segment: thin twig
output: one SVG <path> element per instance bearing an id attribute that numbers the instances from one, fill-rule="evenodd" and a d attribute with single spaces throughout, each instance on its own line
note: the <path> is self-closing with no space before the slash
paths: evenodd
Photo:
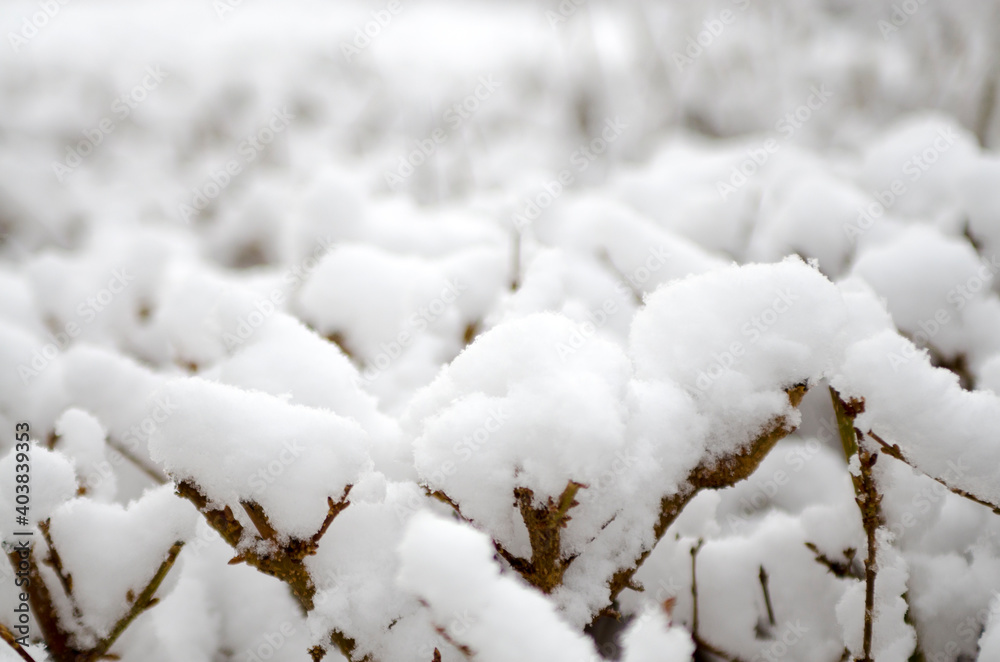
<path id="1" fill-rule="evenodd" d="M 161 563 L 159 567 L 144 589 L 134 601 L 130 609 L 113 627 L 108 635 L 99 641 L 97 645 L 89 651 L 88 660 L 98 660 L 105 656 L 110 648 L 135 619 L 158 602 L 155 593 L 174 564 L 184 544 L 183 542 L 175 542 L 168 551 L 166 557 Z"/>
<path id="2" fill-rule="evenodd" d="M 113 439 L 109 436 L 106 442 L 110 448 L 117 452 L 134 465 L 155 482 L 160 485 L 168 484 L 168 480 L 159 469 L 149 466 L 146 462 Z"/>
<path id="3" fill-rule="evenodd" d="M 48 554 L 46 561 L 54 570 L 72 607 L 73 613 L 78 622 L 82 622 L 82 613 L 74 595 L 72 588 L 72 576 L 65 572 L 61 558 L 55 546 L 50 534 L 50 520 L 46 519 L 38 524 L 40 530 L 48 548 Z"/>
<path id="4" fill-rule="evenodd" d="M 70 644 L 70 635 L 62 627 L 49 590 L 39 570 L 34 553 L 34 545 L 28 549 L 27 558 L 29 566 L 27 583 L 25 587 L 28 594 L 31 609 L 51 656 L 57 660 L 75 659 L 81 652 Z M 9 551 L 8 558 L 15 571 L 18 572 L 18 565 L 20 560 L 18 551 Z"/>
<path id="5" fill-rule="evenodd" d="M 768 619 L 770 626 L 775 626 L 775 618 L 769 593 L 768 580 L 768 576 L 763 565 L 760 565 L 759 573 L 758 577 L 761 585 L 767 613 Z"/>
<path id="6" fill-rule="evenodd" d="M 697 555 L 704 543 L 704 539 L 699 538 L 696 544 L 690 549 L 691 561 L 691 570 L 692 576 L 691 589 L 693 604 L 692 635 L 697 639 L 699 628 L 699 610 L 698 595 L 696 573 L 696 561 Z"/>
<path id="7" fill-rule="evenodd" d="M 1000 505 L 994 504 L 977 496 L 948 484 L 946 481 L 927 472 L 919 468 L 904 455 L 897 444 L 890 444 L 870 429 L 867 434 L 875 441 L 879 444 L 885 454 L 890 456 L 904 463 L 923 474 L 934 480 L 956 495 L 963 497 L 981 505 L 988 507 L 996 514 L 1000 515 Z"/>
<path id="8" fill-rule="evenodd" d="M 27 662 L 35 662 L 35 661 L 20 644 L 14 635 L 7 627 L 0 623 L 0 636 L 10 647 L 14 649 L 21 658 Z"/>
<path id="9" fill-rule="evenodd" d="M 316 534 L 314 534 L 310 540 L 313 547 L 317 549 L 319 542 L 337 516 L 350 505 L 348 497 L 353 485 L 348 483 L 339 502 L 334 502 L 332 497 L 328 497 L 328 513 Z"/>
<path id="10" fill-rule="evenodd" d="M 257 551 L 255 546 L 244 547 L 229 563 L 245 562 L 263 573 L 277 578 L 287 584 L 304 613 L 309 614 L 315 607 L 316 586 L 303 561 L 308 556 L 316 553 L 318 541 L 329 527 L 334 517 L 350 504 L 347 498 L 351 486 L 347 485 L 340 503 L 328 498 L 329 512 L 318 532 L 306 540 L 293 539 L 282 546 L 275 544 L 271 550 L 265 554 Z M 192 502 L 212 528 L 216 530 L 232 548 L 240 549 L 244 535 L 253 535 L 245 530 L 228 505 L 221 508 L 212 508 L 198 485 L 187 479 L 176 484 L 176 493 Z M 259 504 L 248 502 L 241 503 L 260 534 L 252 536 L 258 541 L 269 540 L 276 543 L 277 535 Z M 335 629 L 329 632 L 330 642 L 350 661 L 356 646 L 354 639 Z"/>
<path id="11" fill-rule="evenodd" d="M 884 523 L 881 508 L 882 497 L 878 490 L 873 470 L 879 454 L 870 452 L 866 447 L 863 433 L 854 426 L 855 417 L 864 411 L 864 400 L 844 401 L 836 390 L 831 387 L 830 391 L 842 443 L 849 462 L 856 456 L 860 467 L 859 474 L 850 473 L 855 492 L 855 500 L 858 506 L 866 535 L 867 551 L 865 562 L 865 612 L 863 638 L 863 657 L 859 662 L 873 662 L 872 654 L 873 632 L 875 617 L 875 585 L 877 573 L 877 531 Z"/>
<path id="12" fill-rule="evenodd" d="M 861 446 L 863 438 L 858 430 L 859 458 L 861 466 L 861 475 L 860 479 L 861 489 L 857 496 L 858 505 L 861 510 L 868 546 L 865 567 L 866 594 L 865 601 L 865 619 L 863 645 L 864 655 L 862 662 L 873 662 L 871 655 L 875 614 L 875 587 L 877 568 L 877 531 L 882 523 L 880 504 L 881 496 L 877 490 L 872 469 L 877 459 L 877 454 L 870 453 Z"/>
<path id="13" fill-rule="evenodd" d="M 686 480 L 675 493 L 662 497 L 660 505 L 660 514 L 653 531 L 655 542 L 659 541 L 686 506 L 702 489 L 719 489 L 731 486 L 750 476 L 779 441 L 797 429 L 786 416 L 780 415 L 771 420 L 759 436 L 731 455 L 716 459 L 707 460 L 700 463 L 689 473 Z M 638 554 L 631 566 L 618 569 L 609 582 L 609 602 L 613 603 L 624 589 L 630 587 L 632 578 L 650 554 L 655 544 Z M 797 384 L 786 389 L 789 405 L 797 408 L 808 391 L 808 384 Z"/>
<path id="14" fill-rule="evenodd" d="M 692 634 L 692 638 L 695 643 L 697 648 L 726 661 L 727 662 L 743 662 L 739 657 L 728 654 L 707 641 L 698 635 Z"/>
<path id="15" fill-rule="evenodd" d="M 813 552 L 816 561 L 827 567 L 832 574 L 839 578 L 843 578 L 850 577 L 859 580 L 865 579 L 863 575 L 857 568 L 854 562 L 857 550 L 853 548 L 849 548 L 843 551 L 848 562 L 841 562 L 830 558 L 820 551 L 814 543 L 806 542 L 805 546 Z"/>

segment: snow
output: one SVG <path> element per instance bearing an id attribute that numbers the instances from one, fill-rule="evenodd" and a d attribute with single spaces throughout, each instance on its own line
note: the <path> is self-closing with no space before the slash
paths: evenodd
<path id="1" fill-rule="evenodd" d="M 78 483 L 95 499 L 101 501 L 111 501 L 117 493 L 116 477 L 106 457 L 105 448 L 106 433 L 97 419 L 83 410 L 72 408 L 62 414 L 55 424 L 55 430 L 59 438 L 59 450 L 74 460 L 75 469 Z"/>
<path id="2" fill-rule="evenodd" d="M 911 342 L 887 330 L 849 348 L 832 384 L 845 398 L 864 397 L 866 410 L 856 421 L 856 426 L 863 431 L 873 430 L 889 444 L 898 444 L 904 455 L 919 469 L 934 477 L 944 479 L 950 486 L 967 491 L 994 504 L 1000 503 L 1000 483 L 997 479 L 997 451 L 992 432 L 1000 422 L 1000 398 L 988 391 L 966 391 L 961 388 L 955 375 L 949 371 L 931 366 L 925 353 L 921 353 Z M 940 443 L 940 439 L 948 439 L 947 445 Z"/>
<path id="3" fill-rule="evenodd" d="M 695 647 L 690 635 L 681 628 L 671 627 L 665 614 L 657 607 L 652 607 L 640 614 L 635 623 L 631 624 L 623 636 L 623 645 L 627 652 L 623 658 L 627 662 L 652 662 L 656 661 L 673 662 L 685 662 L 692 659 Z"/>
<path id="4" fill-rule="evenodd" d="M 260 504 L 281 537 L 307 539 L 318 531 L 328 511 L 327 498 L 339 501 L 347 486 L 354 483 L 370 465 L 367 436 L 357 423 L 330 412 L 289 403 L 265 393 L 247 391 L 197 378 L 167 383 L 160 394 L 174 403 L 176 410 L 154 431 L 150 444 L 151 456 L 178 481 L 192 480 L 212 504 L 227 505 L 241 513 L 240 502 L 249 501 Z"/>
<path id="5" fill-rule="evenodd" d="M 118 503 L 105 504 L 83 498 L 69 500 L 51 514 L 50 533 L 66 573 L 73 577 L 73 595 L 82 615 L 81 622 L 85 632 L 99 638 L 104 637 L 131 606 L 128 593 L 137 598 L 151 579 L 175 542 L 183 542 L 193 534 L 196 513 L 191 506 L 175 497 L 171 486 L 163 486 L 145 493 L 142 498 L 123 507 Z"/>
<path id="6" fill-rule="evenodd" d="M 1000 659 L 1000 520 L 987 504 L 1000 505 L 1000 286 L 1000 178 L 996 2 L 800 2 L 455 3 L 438 0 L 255 3 L 187 1 L 130 3 L 10 0 L 2 17 L 0 145 L 0 538 L 28 529 L 60 622 L 80 645 L 91 644 L 120 618 L 176 540 L 188 541 L 150 608 L 107 653 L 124 661 L 306 660 L 313 645 L 340 659 L 333 633 L 353 642 L 352 661 L 460 662 L 467 646 L 477 659 L 680 660 L 708 657 L 698 639 L 734 659 L 827 661 L 862 654 L 865 536 L 851 478 L 860 474 L 860 458 L 844 456 L 827 387 L 865 404 L 854 425 L 899 447 L 879 454 L 874 476 L 881 496 L 874 659 Z M 278 538 L 253 549 L 261 559 L 293 549 L 316 591 L 308 614 L 279 578 L 231 560 L 255 540 L 251 501 L 264 511 Z M 555 585 L 540 585 L 521 508 L 552 509 L 568 487 L 578 490 L 559 527 Z M 31 425 L 31 505 L 28 525 L 15 525 L 15 425 Z M 247 532 L 235 551 L 176 491 L 182 481 L 203 492 L 209 509 L 228 509 Z M 691 472 L 727 474 L 735 457 L 760 466 L 733 486 L 692 494 Z M 0 566 L 0 615 L 17 613 L 16 569 Z M 45 520 L 75 589 L 72 601 L 46 557 Z M 350 489 L 345 509 L 329 522 L 329 507 Z M 698 580 L 698 637 L 691 590 Z M 317 548 L 303 545 L 328 524 Z M 793 407 L 788 390 L 809 390 Z M 663 507 L 688 498 L 679 515 Z"/>
<path id="7" fill-rule="evenodd" d="M 501 576 L 493 560 L 494 551 L 486 536 L 460 524 L 430 514 L 419 514 L 413 518 L 400 546 L 401 565 L 399 575 L 401 585 L 425 601 L 436 624 L 461 643 L 470 647 L 478 658 L 488 661 L 511 660 L 585 660 L 595 658 L 596 652 L 586 638 L 561 620 L 553 606 L 540 595 L 512 578 Z"/>

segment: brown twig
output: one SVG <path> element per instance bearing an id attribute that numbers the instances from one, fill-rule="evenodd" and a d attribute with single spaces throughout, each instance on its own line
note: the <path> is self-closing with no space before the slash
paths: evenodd
<path id="1" fill-rule="evenodd" d="M 763 565 L 761 563 L 758 576 L 761 586 L 769 623 L 770 626 L 775 626 L 775 618 L 769 591 L 768 582 L 769 578 Z"/>
<path id="2" fill-rule="evenodd" d="M 313 611 L 314 605 L 313 599 L 316 589 L 309 574 L 300 559 L 287 554 L 281 546 L 273 553 L 264 554 L 257 552 L 255 546 L 249 546 L 230 562 L 238 560 L 245 562 L 266 574 L 276 577 L 289 585 L 295 598 L 305 612 Z M 244 527 L 236 518 L 228 505 L 221 509 L 209 507 L 207 499 L 192 481 L 182 481 L 177 484 L 176 491 L 178 495 L 188 499 L 194 504 L 213 528 L 233 547 L 238 549 L 245 533 Z"/>
<path id="3" fill-rule="evenodd" d="M 65 594 L 72 608 L 74 617 L 81 623 L 83 616 L 72 589 L 72 576 L 65 572 L 60 555 L 51 537 L 50 530 L 50 519 L 45 519 L 47 520 L 37 523 L 48 548 L 48 553 L 45 562 L 52 567 L 63 588 Z"/>
<path id="4" fill-rule="evenodd" d="M 697 635 L 692 635 L 692 638 L 695 643 L 697 650 L 706 652 L 727 662 L 743 662 L 739 657 L 728 654 L 707 641 L 703 638 Z"/>
<path id="5" fill-rule="evenodd" d="M 118 453 L 159 485 L 167 484 L 168 480 L 159 469 L 150 466 L 146 462 L 116 441 L 109 436 L 106 442 L 111 449 Z"/>
<path id="6" fill-rule="evenodd" d="M 96 661 L 107 656 L 108 650 L 135 619 L 159 601 L 154 595 L 174 564 L 185 543 L 178 541 L 173 544 L 168 551 L 166 556 L 146 586 L 135 600 L 126 614 L 112 627 L 111 632 L 94 646 L 83 659 Z"/>
<path id="7" fill-rule="evenodd" d="M 858 580 L 864 579 L 864 575 L 856 567 L 854 561 L 857 550 L 853 548 L 849 548 L 843 551 L 847 560 L 848 561 L 844 562 L 837 561 L 828 557 L 823 553 L 819 549 L 814 543 L 806 542 L 805 546 L 813 552 L 817 562 L 827 567 L 828 570 L 838 578 L 845 578 L 849 577 Z"/>
<path id="8" fill-rule="evenodd" d="M 654 527 L 654 545 L 640 553 L 631 567 L 618 570 L 609 582 L 610 602 L 614 602 L 622 591 L 632 585 L 632 578 L 670 526 L 687 504 L 703 489 L 719 489 L 733 485 L 750 476 L 776 444 L 796 429 L 785 416 L 778 416 L 767 425 L 762 433 L 745 447 L 732 455 L 713 461 L 701 463 L 690 472 L 683 486 L 676 493 L 662 497 L 660 515 Z M 809 388 L 806 384 L 798 384 L 786 390 L 790 405 L 797 408 Z"/>
<path id="9" fill-rule="evenodd" d="M 493 543 L 498 555 L 508 563 L 512 569 L 519 573 L 524 578 L 531 576 L 534 572 L 531 561 L 519 557 L 506 550 L 502 544 L 494 538 Z M 428 496 L 448 505 L 452 508 L 455 514 L 463 521 L 475 527 L 475 522 L 463 514 L 459 505 L 445 493 L 439 490 L 431 491 L 429 487 L 423 485 L 422 488 Z"/>
<path id="10" fill-rule="evenodd" d="M 1000 505 L 992 503 L 973 494 L 950 485 L 943 479 L 935 476 L 919 468 L 904 455 L 897 444 L 890 444 L 870 429 L 867 434 L 881 447 L 884 453 L 904 463 L 940 484 L 953 493 L 957 495 L 989 508 L 996 514 L 1000 515 Z"/>
<path id="11" fill-rule="evenodd" d="M 561 584 L 563 575 L 574 557 L 564 558 L 561 547 L 561 529 L 566 527 L 571 518 L 567 513 L 579 503 L 574 500 L 578 490 L 587 486 L 570 480 L 557 500 L 549 497 L 545 505 L 536 508 L 534 501 L 534 494 L 531 489 L 523 487 L 515 488 L 514 495 L 524 522 L 528 531 L 532 554 L 531 562 L 515 558 L 520 563 L 511 562 L 524 578 L 529 583 L 547 594 Z"/>
<path id="12" fill-rule="evenodd" d="M 0 623 L 0 636 L 21 658 L 27 662 L 35 662 L 35 661 L 20 644 L 14 635 L 7 627 Z"/>
<path id="13" fill-rule="evenodd" d="M 258 541 L 271 541 L 270 551 L 264 552 L 257 551 L 257 546 L 241 547 L 244 535 L 248 534 L 228 505 L 220 509 L 210 507 L 207 498 L 193 481 L 183 480 L 176 484 L 176 493 L 192 502 L 212 528 L 216 530 L 231 547 L 240 551 L 229 563 L 244 562 L 263 573 L 277 578 L 286 583 L 305 614 L 314 610 L 316 586 L 303 561 L 308 556 L 316 554 L 319 541 L 328 529 L 335 517 L 349 505 L 348 496 L 352 485 L 346 486 L 341 501 L 335 502 L 328 497 L 328 513 L 316 534 L 305 540 L 292 539 L 282 544 L 278 534 L 269 521 L 262 507 L 254 501 L 245 501 L 241 504 L 257 530 L 257 535 L 251 534 Z M 354 639 L 337 630 L 332 630 L 329 635 L 331 641 L 348 660 L 353 660 L 353 652 L 357 646 Z"/>
<path id="14" fill-rule="evenodd" d="M 27 551 L 28 571 L 28 581 L 25 588 L 29 598 L 29 603 L 36 622 L 39 626 L 50 656 L 59 661 L 66 660 L 75 660 L 83 653 L 70 643 L 70 634 L 63 629 L 47 585 L 39 571 L 32 546 Z M 18 551 L 9 551 L 8 558 L 16 573 L 20 559 Z"/>
<path id="15" fill-rule="evenodd" d="M 348 498 L 353 485 L 348 484 L 345 489 L 341 498 L 338 502 L 334 502 L 332 497 L 328 497 L 328 513 L 316 534 L 313 535 L 310 542 L 314 550 L 318 548 L 319 542 L 337 516 L 351 504 Z"/>
<path id="16" fill-rule="evenodd" d="M 856 454 L 860 467 L 859 474 L 850 473 L 855 492 L 855 499 L 860 511 L 867 542 L 867 554 L 865 560 L 865 613 L 863 639 L 863 657 L 859 662 L 874 662 L 871 654 L 873 641 L 875 586 L 877 571 L 877 531 L 884 523 L 881 507 L 882 497 L 878 490 L 874 475 L 873 468 L 878 458 L 878 453 L 872 453 L 865 446 L 864 434 L 854 426 L 855 417 L 864 410 L 864 401 L 845 402 L 832 387 L 830 392 L 843 446 L 846 454 L 853 450 L 848 456 L 849 461 Z"/>
<path id="17" fill-rule="evenodd" d="M 704 543 L 704 539 L 699 538 L 695 545 L 690 548 L 692 581 L 691 582 L 692 606 L 693 613 L 692 620 L 692 637 L 698 637 L 699 631 L 699 608 L 697 584 L 696 569 L 696 562 L 697 556 Z"/>

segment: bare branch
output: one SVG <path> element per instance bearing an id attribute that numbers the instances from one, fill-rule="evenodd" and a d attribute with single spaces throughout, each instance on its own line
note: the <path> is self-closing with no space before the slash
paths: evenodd
<path id="1" fill-rule="evenodd" d="M 881 447 L 884 453 L 910 466 L 910 467 L 934 480 L 956 495 L 963 497 L 981 505 L 988 507 L 996 514 L 1000 514 L 1000 505 L 995 504 L 970 493 L 950 485 L 943 479 L 930 474 L 918 467 L 904 455 L 897 444 L 890 444 L 870 429 L 867 434 Z"/>
<path id="2" fill-rule="evenodd" d="M 116 441 L 109 437 L 106 442 L 108 446 L 130 462 L 156 483 L 160 485 L 167 484 L 169 481 L 159 469 L 151 466 L 146 462 Z"/>
<path id="3" fill-rule="evenodd" d="M 78 621 L 82 621 L 82 613 L 74 595 L 72 588 L 72 576 L 65 572 L 61 559 L 52 539 L 50 533 L 50 520 L 46 519 L 38 524 L 40 530 L 48 548 L 48 555 L 45 560 L 53 569 L 58 578 L 71 605 L 74 616 Z"/>
<path id="4" fill-rule="evenodd" d="M 7 627 L 0 623 L 0 636 L 21 658 L 27 662 L 36 662 L 20 644 L 14 634 L 7 629 Z"/>
<path id="5" fill-rule="evenodd" d="M 686 505 L 703 489 L 718 489 L 731 486 L 750 476 L 779 441 L 796 429 L 785 416 L 777 416 L 760 435 L 737 453 L 712 462 L 700 464 L 690 472 L 685 483 L 676 493 L 662 498 L 660 515 L 654 527 L 654 540 L 658 542 Z M 614 602 L 622 591 L 629 586 L 635 573 L 652 551 L 652 547 L 642 552 L 631 567 L 618 570 L 609 582 L 610 601 Z M 808 385 L 800 384 L 786 390 L 790 405 L 797 408 L 808 389 Z"/>
<path id="6" fill-rule="evenodd" d="M 98 660 L 105 656 L 110 648 L 135 619 L 158 602 L 155 593 L 174 564 L 184 544 L 183 542 L 175 542 L 168 551 L 166 556 L 151 579 L 133 602 L 131 607 L 128 611 L 114 626 L 109 634 L 98 642 L 96 646 L 88 652 L 86 659 L 91 660 Z"/>

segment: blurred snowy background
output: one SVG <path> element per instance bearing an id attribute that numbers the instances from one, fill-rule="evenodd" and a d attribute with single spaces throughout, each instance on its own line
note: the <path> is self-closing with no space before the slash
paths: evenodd
<path id="1" fill-rule="evenodd" d="M 790 181 L 759 176 L 735 202 L 698 186 L 743 151 L 733 142 L 771 132 L 787 143 L 768 171 L 800 171 L 808 148 L 822 158 L 860 157 L 905 116 L 924 110 L 947 114 L 983 147 L 1000 141 L 1000 113 L 995 112 L 1000 74 L 1000 4 L 980 0 L 884 2 L 830 0 L 787 3 L 762 0 L 676 2 L 577 0 L 542 2 L 437 2 L 401 0 L 392 12 L 386 2 L 183 0 L 170 2 L 6 1 L 0 21 L 6 44 L 0 53 L 0 221 L 4 234 L 30 252 L 44 245 L 76 246 L 96 225 L 157 223 L 180 228 L 189 216 L 181 208 L 233 157 L 241 161 L 242 171 L 191 223 L 206 237 L 204 247 L 222 264 L 242 266 L 288 259 L 299 251 L 282 226 L 314 222 L 331 177 L 364 203 L 391 195 L 421 205 L 460 206 L 502 221 L 562 168 L 573 167 L 576 189 L 616 182 L 609 195 L 626 198 L 661 223 L 740 258 L 761 210 L 759 201 Z M 620 118 L 628 129 L 582 173 L 569 163 L 574 150 L 598 136 L 608 118 Z M 250 164 L 240 152 L 240 142 L 259 131 L 282 108 L 294 119 Z M 445 134 L 430 159 L 393 185 L 386 181 L 420 140 L 431 138 L 436 128 Z M 789 134 L 778 133 L 777 122 L 806 102 L 813 87 L 823 86 L 830 96 Z M 661 180 L 651 192 L 634 190 L 651 177 Z"/>
<path id="2" fill-rule="evenodd" d="M 492 254 L 466 260 L 481 284 L 462 316 L 480 332 L 490 315 L 497 319 L 501 284 L 519 279 L 536 245 L 578 249 L 611 264 L 608 275 L 631 274 L 662 231 L 697 244 L 715 259 L 774 260 L 792 252 L 818 259 L 825 274 L 839 276 L 865 241 L 880 241 L 911 221 L 931 224 L 950 236 L 971 232 L 981 244 L 999 241 L 1000 162 L 990 149 L 1000 140 L 1000 4 L 971 0 L 945 3 L 745 0 L 694 2 L 349 2 L 186 0 L 170 2 L 5 2 L 0 24 L 7 43 L 0 58 L 0 255 L 27 268 L 51 329 L 66 323 L 47 289 L 64 287 L 51 264 L 74 250 L 109 264 L 141 266 L 138 326 L 113 341 L 147 362 L 203 363 L 165 336 L 152 298 L 179 253 L 226 268 L 289 268 L 342 242 L 362 244 L 391 257 L 448 258 L 474 246 Z M 308 292 L 290 307 L 309 323 L 363 357 L 364 316 L 308 310 L 335 302 Z M 355 272 L 361 300 L 393 290 L 392 276 L 363 252 L 328 268 L 327 279 Z M 639 285 L 640 294 L 671 278 L 703 269 L 675 264 Z M 81 294 L 62 293 L 70 309 L 94 287 L 83 283 Z M 515 231 L 524 230 L 520 263 L 511 254 Z M 461 347 L 459 343 L 430 363 L 430 374 Z M 399 300 L 397 318 L 417 308 L 416 302 Z M 886 197 L 897 177 L 906 191 Z M 351 259 L 381 275 L 354 270 Z M 428 381 L 425 368 L 408 386 Z M 407 398 L 388 386 L 383 396 Z"/>

